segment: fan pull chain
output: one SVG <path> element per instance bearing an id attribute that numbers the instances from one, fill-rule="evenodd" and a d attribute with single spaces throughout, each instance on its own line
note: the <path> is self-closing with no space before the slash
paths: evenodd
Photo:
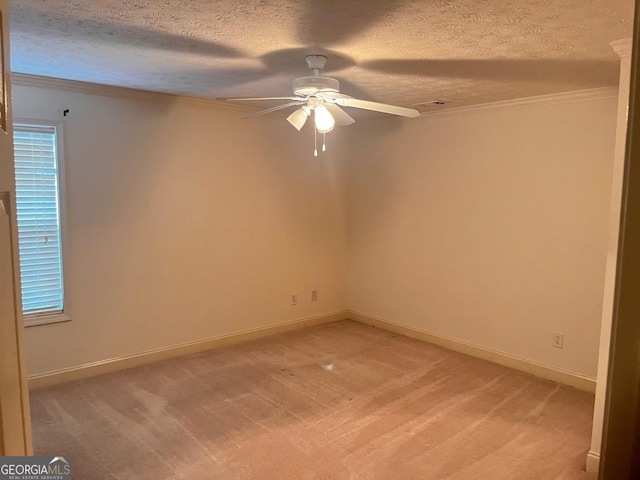
<path id="1" fill-rule="evenodd" d="M 325 152 L 326 150 L 326 133 L 327 132 L 323 133 L 323 140 L 322 151 Z"/>
<path id="2" fill-rule="evenodd" d="M 314 156 L 316 157 L 318 156 L 317 145 L 317 128 L 314 128 Z"/>

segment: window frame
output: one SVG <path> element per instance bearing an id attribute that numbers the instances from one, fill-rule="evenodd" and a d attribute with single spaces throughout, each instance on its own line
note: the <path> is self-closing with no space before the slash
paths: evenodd
<path id="1" fill-rule="evenodd" d="M 61 247 L 60 254 L 61 258 L 63 302 L 62 312 L 50 313 L 45 312 L 26 314 L 22 311 L 22 278 L 20 284 L 20 307 L 19 311 L 23 318 L 25 327 L 30 327 L 71 321 L 71 305 L 69 291 L 69 274 L 67 266 L 68 250 L 66 199 L 65 165 L 64 150 L 64 121 L 37 118 L 14 117 L 13 122 L 14 131 L 18 126 L 51 127 L 55 128 L 58 191 L 58 207 L 60 238 Z M 18 247 L 18 263 L 20 262 L 19 251 Z"/>

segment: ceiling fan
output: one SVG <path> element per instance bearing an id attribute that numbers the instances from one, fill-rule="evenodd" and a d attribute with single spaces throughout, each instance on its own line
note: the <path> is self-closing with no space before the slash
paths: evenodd
<path id="1" fill-rule="evenodd" d="M 287 103 L 253 113 L 243 118 L 256 117 L 294 106 L 301 106 L 287 117 L 287 121 L 300 132 L 313 111 L 314 116 L 315 130 L 314 135 L 318 133 L 325 134 L 333 130 L 336 125 L 350 125 L 356 121 L 340 107 L 350 107 L 407 117 L 416 117 L 421 114 L 418 110 L 410 108 L 357 99 L 341 93 L 339 89 L 339 80 L 319 75 L 319 71 L 323 69 L 327 61 L 327 57 L 323 55 L 306 55 L 305 60 L 306 64 L 313 72 L 313 76 L 307 76 L 294 79 L 293 84 L 293 96 L 283 97 L 259 97 L 229 98 L 228 101 L 249 101 L 288 100 Z M 323 152 L 327 148 L 323 140 Z M 317 145 L 313 153 L 317 157 Z"/>

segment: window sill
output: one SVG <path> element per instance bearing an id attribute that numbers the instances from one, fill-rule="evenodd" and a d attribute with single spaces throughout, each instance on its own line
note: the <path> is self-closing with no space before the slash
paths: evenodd
<path id="1" fill-rule="evenodd" d="M 72 319 L 63 313 L 57 313 L 59 314 L 41 315 L 33 315 L 24 317 L 24 327 L 31 327 L 49 324 L 67 322 Z"/>

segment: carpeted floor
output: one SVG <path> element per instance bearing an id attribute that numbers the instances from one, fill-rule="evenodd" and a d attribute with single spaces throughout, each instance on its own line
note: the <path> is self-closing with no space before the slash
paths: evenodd
<path id="1" fill-rule="evenodd" d="M 312 328 L 104 376 L 31 392 L 35 454 L 72 456 L 75 480 L 252 479 L 362 479 L 506 480 L 585 479 L 584 462 L 589 445 L 593 395 L 414 340 L 351 322 L 346 321 Z"/>

